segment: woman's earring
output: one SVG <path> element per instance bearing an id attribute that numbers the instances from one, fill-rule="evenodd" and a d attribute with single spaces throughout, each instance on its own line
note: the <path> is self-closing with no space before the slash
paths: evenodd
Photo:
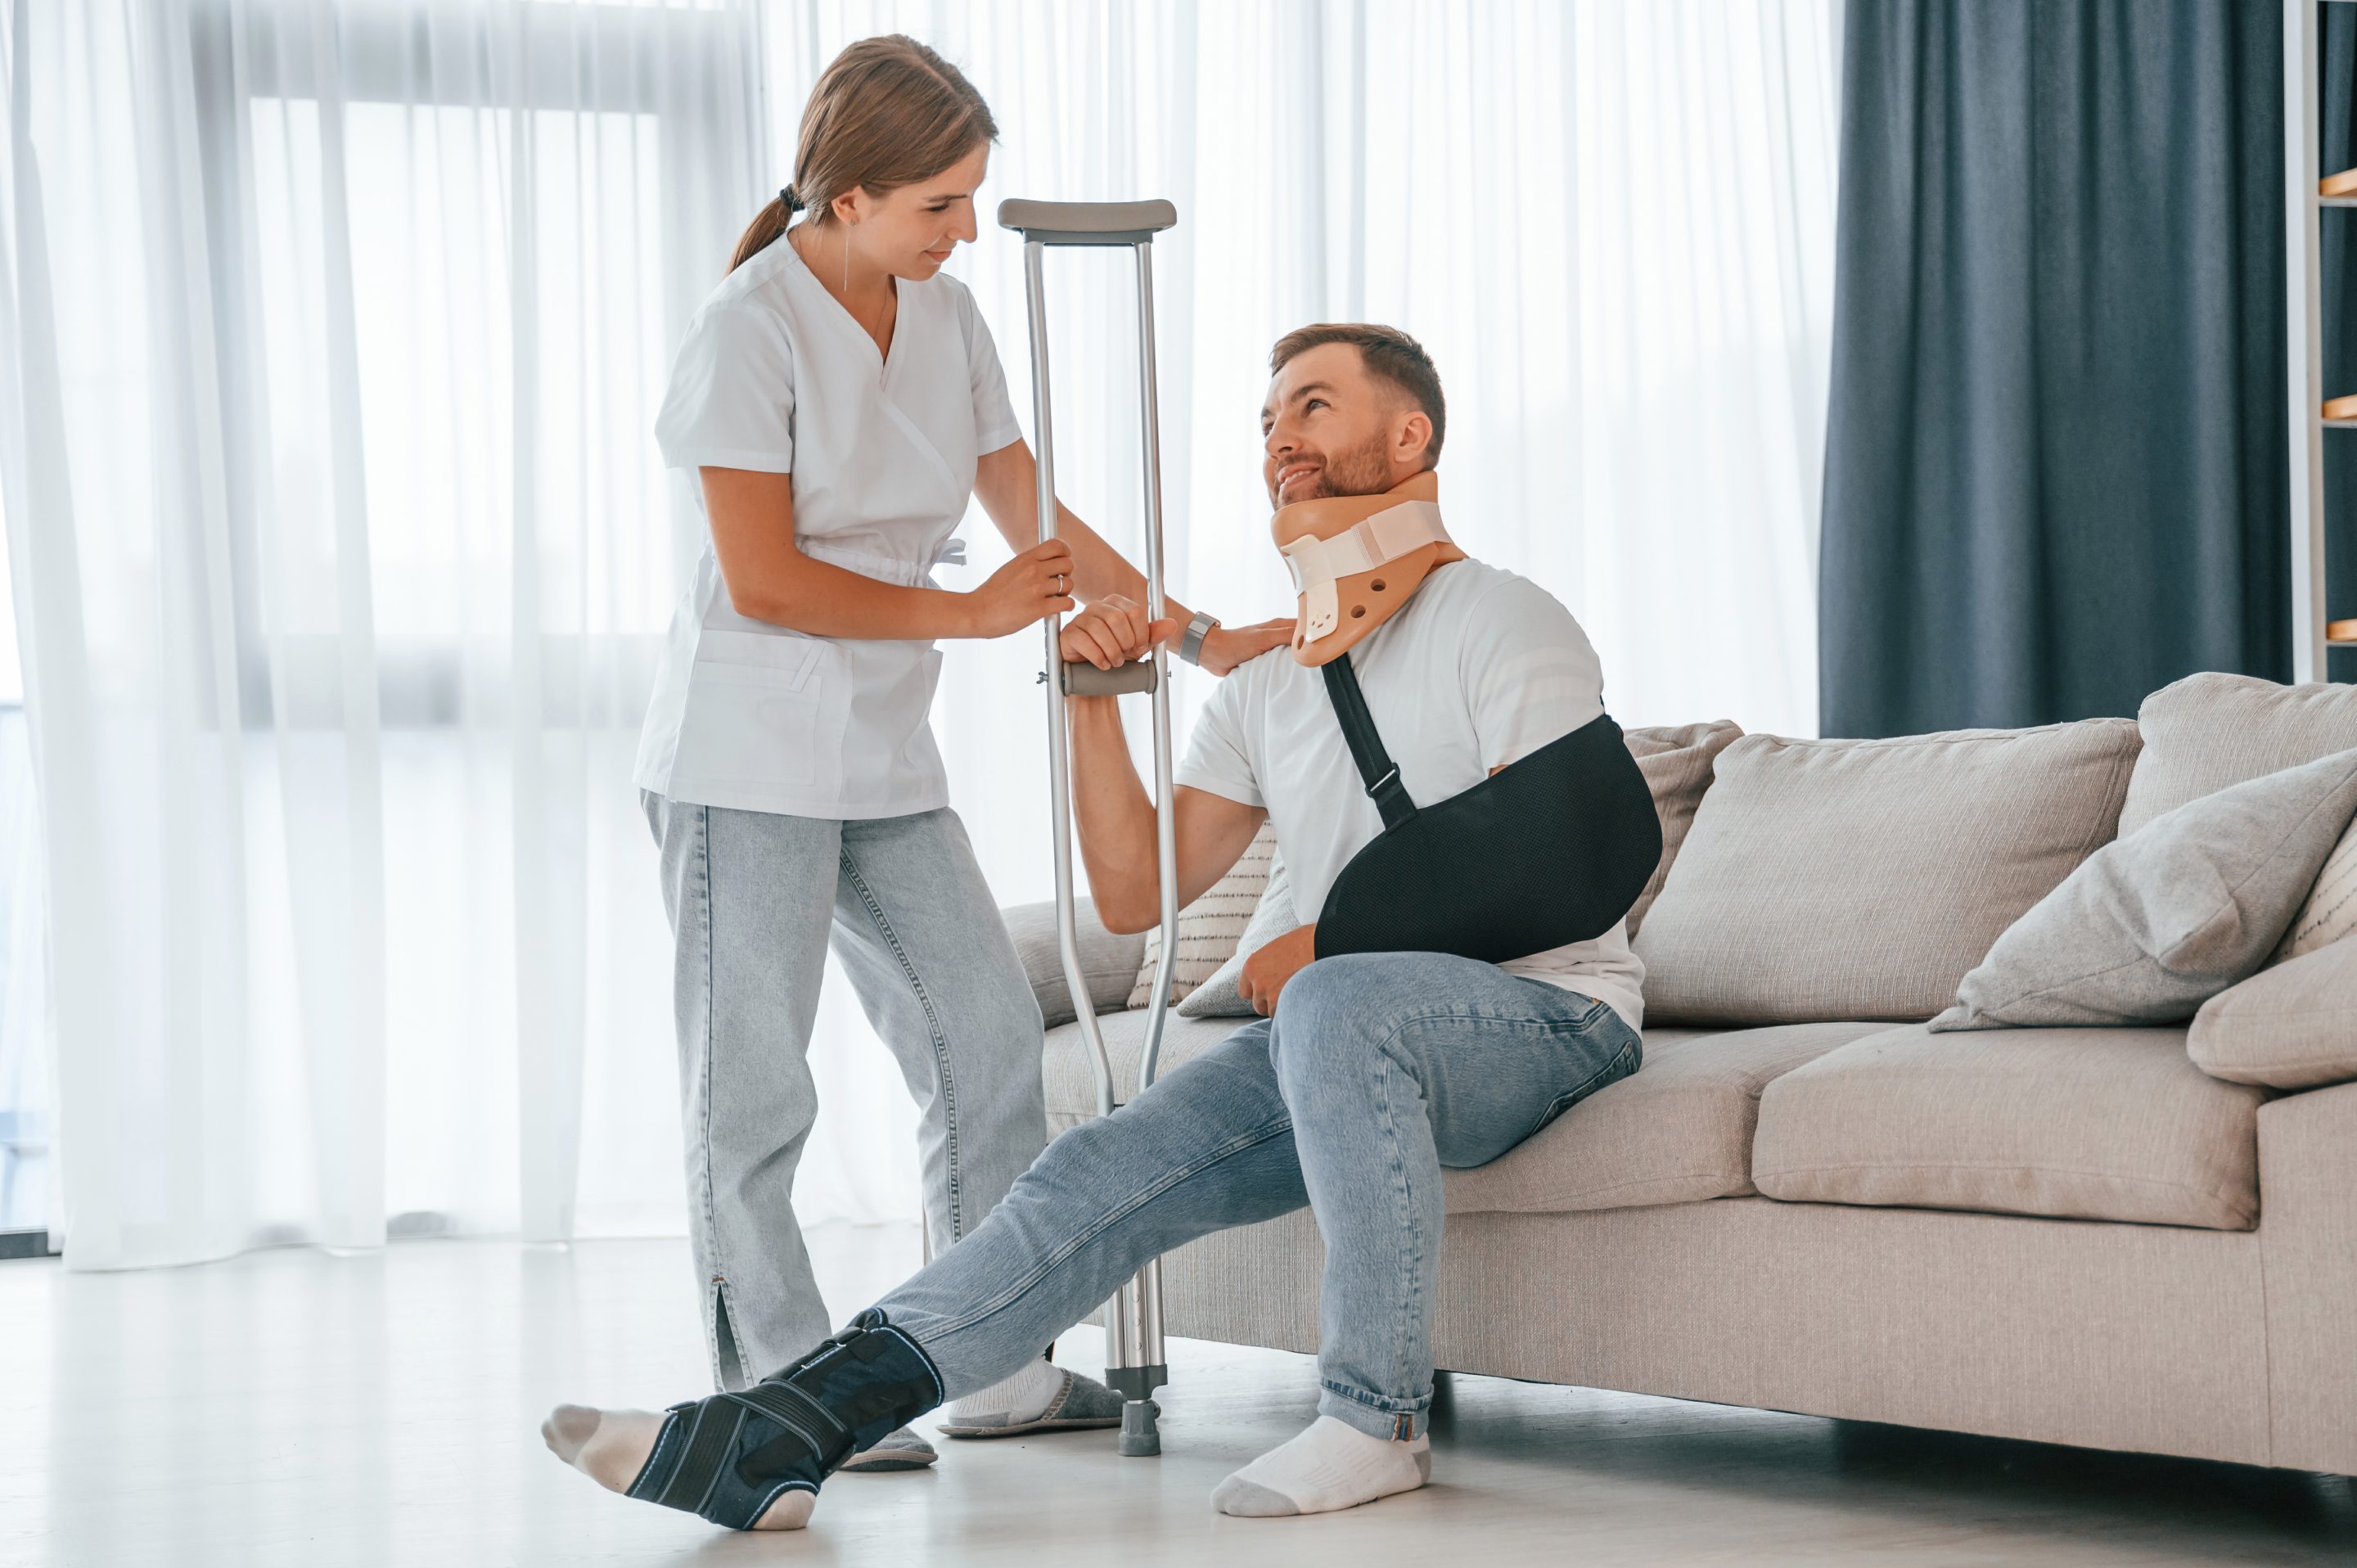
<path id="1" fill-rule="evenodd" d="M 849 238 L 848 224 L 845 230 L 844 262 L 844 274 L 843 286 L 844 292 L 847 295 L 848 287 Z"/>

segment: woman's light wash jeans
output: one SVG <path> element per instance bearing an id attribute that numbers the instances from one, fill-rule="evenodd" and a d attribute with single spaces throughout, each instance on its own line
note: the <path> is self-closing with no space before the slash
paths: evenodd
<path id="1" fill-rule="evenodd" d="M 919 1144 L 928 1243 L 937 1254 L 975 1230 L 1046 1144 L 1039 1010 L 960 820 L 949 809 L 870 821 L 835 821 L 702 806 L 641 792 L 659 848 L 665 904 L 674 935 L 674 1003 L 683 1087 L 691 1239 L 717 1385 L 733 1390 L 788 1362 L 833 1331 L 791 1208 L 792 1180 L 818 1108 L 807 1059 L 829 940 L 921 1111 Z"/>
<path id="2" fill-rule="evenodd" d="M 1431 1323 L 1443 1224 L 1442 1168 L 1477 1166 L 1501 1156 L 1588 1093 L 1638 1069 L 1641 1039 L 1606 1004 L 1472 960 L 1420 953 L 1338 956 L 1307 965 L 1285 986 L 1274 1018 L 1250 1023 L 1116 1112 L 1062 1134 L 976 1231 L 877 1304 L 933 1359 L 952 1399 L 1004 1378 L 1101 1303 L 1147 1260 L 1205 1234 L 1311 1207 L 1326 1245 L 1320 1318 L 1320 1412 L 1377 1436 L 1410 1438 L 1422 1431 L 1431 1398 Z"/>

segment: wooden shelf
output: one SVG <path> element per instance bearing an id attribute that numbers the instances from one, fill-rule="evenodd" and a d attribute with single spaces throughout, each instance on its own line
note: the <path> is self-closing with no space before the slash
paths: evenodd
<path id="1" fill-rule="evenodd" d="M 2320 167 L 2321 120 L 2318 7 L 2313 0 L 2282 0 L 2284 159 L 2290 457 L 2291 679 L 2302 682 L 2329 680 L 2327 649 L 2357 649 L 2357 620 L 2330 620 L 2325 612 L 2327 497 L 2324 478 L 2328 430 L 2357 429 L 2357 395 L 2329 396 L 2324 379 L 2322 325 L 2329 310 L 2321 294 L 2321 244 L 2325 229 L 2344 239 L 2343 228 L 2323 222 L 2325 209 L 2357 208 L 2357 166 Z M 2341 393 L 2357 393 L 2357 385 L 2344 384 Z"/>

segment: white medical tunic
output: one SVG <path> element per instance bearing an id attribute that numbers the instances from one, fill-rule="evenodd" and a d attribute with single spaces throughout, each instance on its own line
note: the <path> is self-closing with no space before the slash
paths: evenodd
<path id="1" fill-rule="evenodd" d="M 899 284 L 898 316 L 888 357 L 781 239 L 731 273 L 690 321 L 654 430 L 667 466 L 692 470 L 706 466 L 791 474 L 795 545 L 809 556 L 890 584 L 928 586 L 933 565 L 963 558 L 953 534 L 969 503 L 978 457 L 1020 437 L 994 342 L 966 288 L 950 276 Z M 942 657 L 930 641 L 841 639 L 810 635 L 736 614 L 719 572 L 707 522 L 704 549 L 673 621 L 639 748 L 635 782 L 679 801 L 795 815 L 853 820 L 919 812 L 947 805 L 947 779 L 928 720 Z"/>

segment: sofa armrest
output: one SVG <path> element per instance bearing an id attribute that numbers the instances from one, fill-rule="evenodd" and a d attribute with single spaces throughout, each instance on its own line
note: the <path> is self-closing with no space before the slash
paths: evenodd
<path id="1" fill-rule="evenodd" d="M 2209 1000 L 2196 1014 L 2187 1044 L 2194 1064 L 2212 1078 L 2295 1091 L 2357 1079 L 2357 937 L 2348 937 L 2316 950 L 2261 971 Z"/>
<path id="2" fill-rule="evenodd" d="M 2357 1082 L 2287 1095 L 2261 1107 L 2257 1119 L 2262 1212 L 2259 1231 L 2262 1246 L 2271 1403 L 2272 1465 L 2357 1476 L 2357 1354 L 2352 1354 L 2352 1302 L 2357 1302 Z"/>
<path id="3" fill-rule="evenodd" d="M 1001 912 L 1048 1028 L 1072 1022 L 1076 1016 L 1059 951 L 1055 903 L 1051 900 L 1008 908 Z M 1146 934 L 1116 935 L 1106 930 L 1096 917 L 1092 900 L 1082 898 L 1075 903 L 1076 935 L 1090 1001 L 1098 1015 L 1125 1010 L 1144 959 Z"/>

